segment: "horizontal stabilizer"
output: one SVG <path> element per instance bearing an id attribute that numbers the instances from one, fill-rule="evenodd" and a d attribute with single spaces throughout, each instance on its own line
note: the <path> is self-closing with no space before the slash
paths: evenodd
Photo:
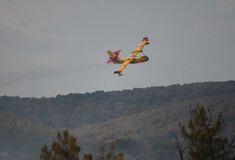
<path id="1" fill-rule="evenodd" d="M 107 63 L 111 63 L 114 59 L 110 58 L 107 62 Z"/>
<path id="2" fill-rule="evenodd" d="M 113 53 L 112 51 L 108 50 L 107 53 L 108 53 L 110 58 L 107 62 L 107 63 L 111 63 L 114 59 L 116 59 L 121 51 L 122 50 L 119 50 Z"/>

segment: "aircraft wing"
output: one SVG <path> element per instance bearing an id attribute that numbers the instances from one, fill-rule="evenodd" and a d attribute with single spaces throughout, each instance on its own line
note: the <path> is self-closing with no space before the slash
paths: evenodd
<path id="1" fill-rule="evenodd" d="M 119 73 L 120 76 L 121 73 L 125 68 L 132 60 L 127 60 L 121 65 L 122 66 L 118 68 L 114 73 L 115 75 L 115 73 Z"/>
<path id="2" fill-rule="evenodd" d="M 150 40 L 146 37 L 144 37 L 142 41 L 138 46 L 136 49 L 131 52 L 133 55 L 137 55 L 138 53 L 142 51 L 142 49 L 144 46 L 149 44 L 148 40 Z"/>

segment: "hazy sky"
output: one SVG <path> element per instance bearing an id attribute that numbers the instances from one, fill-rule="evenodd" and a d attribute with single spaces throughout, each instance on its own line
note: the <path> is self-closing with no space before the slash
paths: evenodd
<path id="1" fill-rule="evenodd" d="M 93 92 L 99 90 L 109 91 L 157 86 L 165 86 L 178 83 L 182 84 L 194 82 L 235 80 L 235 0 L 48 0 L 0 0 L 0 95 L 28 97 L 49 97 L 61 94 Z M 120 57 L 127 57 L 137 46 L 145 35 L 149 37 L 150 45 L 144 47 L 144 54 L 149 57 L 149 61 L 141 64 L 130 64 L 123 72 L 124 76 L 118 77 L 112 73 L 121 66 L 117 64 L 106 64 L 108 57 L 107 50 L 115 51 L 121 49 Z"/>

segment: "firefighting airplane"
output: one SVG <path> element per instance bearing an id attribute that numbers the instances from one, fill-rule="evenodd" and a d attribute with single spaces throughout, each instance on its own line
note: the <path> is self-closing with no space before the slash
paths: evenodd
<path id="1" fill-rule="evenodd" d="M 147 56 L 143 55 L 136 55 L 140 52 L 142 52 L 143 54 L 142 48 L 146 45 L 151 44 L 148 41 L 150 40 L 146 37 L 144 37 L 142 41 L 135 50 L 132 51 L 130 56 L 126 58 L 119 58 L 118 56 L 121 51 L 122 50 L 119 50 L 113 53 L 112 51 L 108 50 L 107 53 L 109 54 L 109 58 L 111 58 L 106 62 L 109 63 L 113 62 L 113 64 L 122 64 L 120 68 L 119 68 L 113 73 L 116 74 L 118 73 L 118 76 L 122 76 L 123 74 L 121 73 L 124 69 L 129 63 L 135 64 L 136 63 L 142 63 L 147 61 L 150 59 Z"/>

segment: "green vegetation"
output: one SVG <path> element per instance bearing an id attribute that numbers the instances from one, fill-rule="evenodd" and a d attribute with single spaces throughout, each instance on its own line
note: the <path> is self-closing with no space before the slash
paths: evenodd
<path id="1" fill-rule="evenodd" d="M 42 160 L 63 160 L 61 159 L 70 160 L 79 160 L 79 157 L 78 152 L 80 152 L 80 148 L 77 144 L 76 138 L 72 135 L 69 135 L 68 129 L 63 132 L 63 137 L 59 131 L 57 134 L 57 141 L 53 141 L 50 151 L 46 145 L 42 146 L 40 158 Z M 92 159 L 91 155 L 86 155 L 85 157 L 90 160 Z"/>
<path id="2" fill-rule="evenodd" d="M 79 156 L 78 153 L 79 153 L 81 149 L 77 144 L 76 138 L 72 135 L 69 134 L 68 130 L 64 130 L 66 131 L 63 131 L 63 135 L 59 131 L 57 134 L 57 141 L 53 141 L 52 144 L 51 148 L 49 151 L 47 145 L 45 145 L 41 148 L 41 152 L 40 159 L 43 160 L 79 160 Z M 109 148 L 102 146 L 100 148 L 100 154 L 97 158 L 97 160 L 124 160 L 124 156 L 121 152 L 117 154 L 115 153 L 116 145 L 115 147 L 115 142 L 110 142 L 109 144 Z M 83 160 L 92 160 L 92 157 L 94 157 L 90 154 L 84 154 L 83 156 Z"/>
<path id="3" fill-rule="evenodd" d="M 101 146 L 100 149 L 100 153 L 97 159 L 98 160 L 124 160 L 124 154 L 121 152 L 116 154 L 115 152 L 116 146 L 115 147 L 115 142 L 110 142 L 109 144 L 109 148 L 107 147 Z"/>
<path id="4" fill-rule="evenodd" d="M 221 114 L 217 117 L 215 122 L 213 122 L 213 118 L 210 109 L 206 112 L 203 105 L 199 105 L 201 106 L 197 109 L 195 109 L 191 112 L 191 116 L 188 121 L 188 132 L 184 124 L 181 127 L 181 134 L 185 139 L 187 142 L 187 159 L 190 160 L 231 160 L 235 159 L 235 146 L 233 143 L 233 141 L 229 142 L 227 138 L 222 135 L 222 130 L 224 129 L 225 125 Z M 182 160 L 182 156 L 181 154 L 181 158 Z"/>
<path id="5" fill-rule="evenodd" d="M 79 141 L 79 143 L 82 147 L 81 155 L 85 151 L 92 154 L 95 158 L 100 153 L 96 150 L 101 146 L 111 141 L 116 141 L 116 151 L 122 151 L 125 155 L 125 159 L 155 159 L 162 160 L 171 159 L 179 156 L 175 147 L 175 138 L 174 134 L 178 129 L 178 123 L 186 124 L 188 117 L 188 108 L 199 104 L 203 104 L 213 111 L 213 114 L 217 115 L 222 112 L 226 126 L 224 132 L 227 138 L 231 139 L 235 132 L 234 124 L 235 120 L 235 81 L 229 81 L 227 82 L 215 82 L 195 83 L 183 85 L 174 85 L 167 87 L 152 87 L 143 89 L 137 88 L 132 90 L 114 91 L 110 92 L 98 91 L 93 93 L 79 94 L 60 95 L 50 98 L 25 98 L 4 96 L 0 97 L 0 152 L 7 153 L 7 159 L 12 160 L 16 159 L 21 160 L 31 160 L 38 159 L 40 154 L 40 150 L 43 144 L 50 144 L 58 131 L 68 129 Z"/>

